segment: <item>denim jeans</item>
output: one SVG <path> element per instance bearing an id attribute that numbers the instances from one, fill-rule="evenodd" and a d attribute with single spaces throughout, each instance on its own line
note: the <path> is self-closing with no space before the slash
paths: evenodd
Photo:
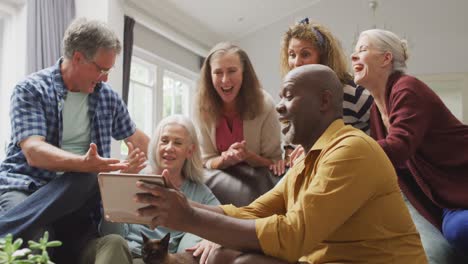
<path id="1" fill-rule="evenodd" d="M 0 237 L 3 237 L 10 233 L 15 237 L 21 237 L 26 241 L 34 238 L 42 231 L 53 223 L 65 216 L 71 214 L 84 206 L 90 198 L 95 197 L 98 192 L 97 178 L 96 174 L 86 173 L 64 173 L 40 188 L 31 194 L 15 191 L 11 191 L 5 192 L 0 195 Z"/>
<path id="2" fill-rule="evenodd" d="M 443 220 L 442 229 L 444 236 L 453 247 L 458 250 L 459 254 L 464 254 L 465 259 L 468 255 L 468 210 L 460 209 L 451 210 L 447 209 L 444 209 L 444 216 Z"/>
<path id="3" fill-rule="evenodd" d="M 450 245 L 440 231 L 422 216 L 411 204 L 405 196 L 404 198 L 405 202 L 408 208 L 418 232 L 419 231 L 423 247 L 427 256 L 429 264 L 466 264 L 467 262 L 460 256 L 456 253 L 454 248 Z"/>

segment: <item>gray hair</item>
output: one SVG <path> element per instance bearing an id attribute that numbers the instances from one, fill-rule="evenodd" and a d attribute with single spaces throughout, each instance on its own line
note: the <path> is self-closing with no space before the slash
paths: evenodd
<path id="1" fill-rule="evenodd" d="M 408 59 L 408 52 L 407 41 L 399 37 L 394 33 L 386 30 L 378 29 L 373 29 L 364 31 L 360 35 L 360 37 L 365 36 L 369 37 L 369 42 L 377 49 L 383 52 L 388 52 L 392 53 L 393 59 L 393 72 L 399 71 L 400 72 L 404 72 L 407 66 L 406 62 Z"/>
<path id="2" fill-rule="evenodd" d="M 71 59 L 75 51 L 81 52 L 89 60 L 93 59 L 99 49 L 102 48 L 108 50 L 115 50 L 118 55 L 121 50 L 121 44 L 116 34 L 104 22 L 96 20 L 88 20 L 85 18 L 78 18 L 72 22 L 64 33 L 63 44 L 63 56 L 68 59 Z"/>
<path id="3" fill-rule="evenodd" d="M 193 146 L 193 153 L 191 157 L 185 161 L 182 169 L 182 173 L 184 177 L 198 183 L 203 183 L 203 165 L 201 157 L 201 152 L 196 130 L 191 120 L 186 117 L 182 115 L 172 115 L 163 119 L 158 125 L 153 136 L 150 141 L 149 146 L 149 163 L 154 172 L 160 167 L 158 162 L 159 158 L 158 143 L 160 139 L 163 129 L 168 125 L 176 124 L 181 126 L 185 128 L 189 135 L 189 141 Z"/>

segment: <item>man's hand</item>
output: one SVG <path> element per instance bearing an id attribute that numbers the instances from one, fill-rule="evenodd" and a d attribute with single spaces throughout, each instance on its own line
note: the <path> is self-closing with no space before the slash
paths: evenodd
<path id="1" fill-rule="evenodd" d="M 221 247 L 220 245 L 215 243 L 208 240 L 202 240 L 194 246 L 190 248 L 187 248 L 186 251 L 193 252 L 193 257 L 198 257 L 201 253 L 199 264 L 206 264 L 208 259 L 209 258 L 211 253 L 217 248 Z"/>
<path id="2" fill-rule="evenodd" d="M 103 158 L 99 155 L 97 151 L 97 147 L 95 143 L 91 143 L 88 151 L 83 157 L 83 172 L 105 172 L 121 170 L 128 168 L 128 163 L 122 162 L 118 159 L 107 158 Z"/>
<path id="3" fill-rule="evenodd" d="M 128 152 L 126 162 L 128 163 L 128 167 L 125 169 L 121 170 L 122 173 L 137 173 L 141 171 L 142 169 L 146 167 L 146 157 L 145 153 L 138 148 L 135 148 L 131 142 L 127 142 Z"/>
<path id="4" fill-rule="evenodd" d="M 168 176 L 168 170 L 163 170 L 162 175 L 166 180 L 167 188 L 138 181 L 136 186 L 145 193 L 138 193 L 135 197 L 136 202 L 147 204 L 148 206 L 138 209 L 137 213 L 140 216 L 152 216 L 153 218 L 151 225 L 152 230 L 158 226 L 162 226 L 176 230 L 185 230 L 184 225 L 189 224 L 194 214 L 194 210 L 190 205 L 187 199 L 182 192 L 179 191 L 172 183 Z"/>

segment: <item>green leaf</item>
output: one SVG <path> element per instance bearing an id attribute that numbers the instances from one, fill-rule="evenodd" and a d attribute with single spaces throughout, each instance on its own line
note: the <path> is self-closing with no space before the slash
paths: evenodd
<path id="1" fill-rule="evenodd" d="M 16 260 L 12 263 L 17 264 L 34 264 L 34 262 L 29 260 Z"/>
<path id="2" fill-rule="evenodd" d="M 62 242 L 60 241 L 51 241 L 47 243 L 47 247 L 57 247 L 62 245 Z"/>
<path id="3" fill-rule="evenodd" d="M 21 258 L 31 253 L 31 250 L 28 248 L 24 248 L 22 249 L 17 250 L 11 255 L 14 257 L 19 257 Z"/>
<path id="4" fill-rule="evenodd" d="M 29 242 L 28 240 L 28 243 L 30 247 L 33 246 L 40 246 L 40 243 L 30 240 Z"/>
<path id="5" fill-rule="evenodd" d="M 41 244 L 38 243 L 33 241 L 29 241 L 28 244 L 29 242 L 29 248 L 32 249 L 39 249 L 41 248 Z"/>
<path id="6" fill-rule="evenodd" d="M 41 256 L 39 255 L 28 255 L 28 260 L 30 260 L 34 262 L 38 262 L 41 258 Z"/>
<path id="7" fill-rule="evenodd" d="M 47 231 L 45 231 L 43 238 L 47 241 L 49 238 L 49 232 Z"/>
<path id="8" fill-rule="evenodd" d="M 21 248 L 19 247 L 23 244 L 23 240 L 20 238 L 18 238 L 18 240 L 17 238 L 13 244 L 13 247 L 15 250 L 19 248 Z"/>

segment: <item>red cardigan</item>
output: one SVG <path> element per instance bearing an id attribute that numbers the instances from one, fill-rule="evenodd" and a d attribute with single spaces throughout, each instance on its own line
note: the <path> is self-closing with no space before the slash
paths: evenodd
<path id="1" fill-rule="evenodd" d="M 390 76 L 386 89 L 386 104 L 390 126 L 387 134 L 378 109 L 374 103 L 371 109 L 371 136 L 378 141 L 398 171 L 400 187 L 410 201 L 423 216 L 440 229 L 442 221 L 442 208 L 461 208 L 468 209 L 468 126 L 461 123 L 448 109 L 441 100 L 429 87 L 419 80 L 413 77 L 399 73 L 395 73 Z"/>

